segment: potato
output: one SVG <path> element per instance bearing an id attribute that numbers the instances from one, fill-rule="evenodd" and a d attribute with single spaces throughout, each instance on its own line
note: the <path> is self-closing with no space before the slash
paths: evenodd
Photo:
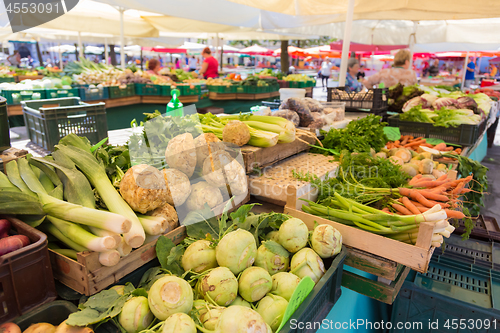
<path id="1" fill-rule="evenodd" d="M 189 133 L 185 133 L 175 137 L 169 142 L 165 152 L 166 161 L 170 168 L 173 168 L 178 170 L 190 177 L 193 175 L 197 162 L 195 146 L 193 136 Z"/>
<path id="2" fill-rule="evenodd" d="M 209 184 L 215 187 L 228 187 L 232 195 L 240 195 L 247 192 L 248 188 L 245 170 L 238 161 L 227 152 L 218 152 L 212 155 L 212 158 L 207 157 L 203 165 L 203 176 L 207 182 Z"/>
<path id="3" fill-rule="evenodd" d="M 166 184 L 166 190 L 167 194 L 166 198 L 166 202 L 175 207 L 184 204 L 191 192 L 191 186 L 189 178 L 185 174 L 180 171 L 176 169 L 163 169 L 162 173 Z"/>
<path id="4" fill-rule="evenodd" d="M 223 133 L 223 141 L 226 142 L 233 143 L 239 146 L 243 146 L 249 141 L 251 137 L 249 127 L 244 123 L 238 120 L 231 120 L 224 126 Z"/>
<path id="5" fill-rule="evenodd" d="M 222 192 L 216 187 L 214 187 L 207 183 L 202 181 L 193 185 L 192 186 L 190 195 L 186 202 L 187 206 L 189 210 L 200 210 L 204 208 L 205 202 L 211 208 L 215 207 L 223 202 Z"/>
<path id="6" fill-rule="evenodd" d="M 203 167 L 203 163 L 208 156 L 209 158 L 210 152 L 214 153 L 218 151 L 225 150 L 225 145 L 215 134 L 211 133 L 204 133 L 194 139 L 196 149 L 197 161 L 197 167 Z"/>
<path id="7" fill-rule="evenodd" d="M 165 204 L 167 199 L 167 193 L 165 180 L 162 173 L 154 167 L 144 164 L 139 165 L 135 165 L 126 172 L 120 184 L 120 193 L 125 201 L 129 204 L 132 209 L 143 214 L 149 211 L 157 208 Z"/>
<path id="8" fill-rule="evenodd" d="M 171 204 L 166 203 L 166 204 L 162 206 L 157 208 L 154 210 L 147 213 L 147 215 L 152 216 L 156 216 L 165 218 L 166 221 L 168 226 L 164 232 L 165 233 L 166 233 L 173 230 L 179 225 L 179 221 L 177 213 L 173 206 L 169 205 Z"/>
<path id="9" fill-rule="evenodd" d="M 49 323 L 36 323 L 38 324 L 33 324 L 28 327 L 23 333 L 54 333 L 56 329 L 56 327 Z"/>
<path id="10" fill-rule="evenodd" d="M 21 333 L 19 326 L 14 323 L 11 322 L 7 322 L 0 325 L 0 333 Z"/>

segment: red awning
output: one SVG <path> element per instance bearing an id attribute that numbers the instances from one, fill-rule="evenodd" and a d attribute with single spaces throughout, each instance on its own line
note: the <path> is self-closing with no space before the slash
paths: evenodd
<path id="1" fill-rule="evenodd" d="M 187 49 L 175 48 L 167 48 L 149 47 L 143 47 L 142 50 L 146 51 L 162 53 L 187 53 Z"/>
<path id="2" fill-rule="evenodd" d="M 408 45 L 379 45 L 365 44 L 355 43 L 351 42 L 349 50 L 355 52 L 376 52 L 374 53 L 381 52 L 387 52 L 393 50 L 403 49 L 408 48 Z M 342 47 L 343 43 L 342 41 L 338 41 L 330 44 L 331 50 L 338 51 L 342 51 Z"/>

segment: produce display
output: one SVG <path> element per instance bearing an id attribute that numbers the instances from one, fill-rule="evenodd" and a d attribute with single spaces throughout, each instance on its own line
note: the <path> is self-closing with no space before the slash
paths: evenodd
<path id="1" fill-rule="evenodd" d="M 11 228 L 10 222 L 6 219 L 0 219 L 0 256 L 7 254 L 22 248 L 30 244 L 30 240 L 27 236 L 23 235 L 14 234 Z M 4 175 L 0 175 L 0 177 L 4 177 Z"/>
<path id="2" fill-rule="evenodd" d="M 282 78 L 286 81 L 305 82 L 310 81 L 314 81 L 314 78 L 308 76 L 304 74 L 291 74 Z"/>
<path id="3" fill-rule="evenodd" d="M 219 78 L 209 78 L 206 80 L 206 84 L 208 85 L 217 86 L 231 86 L 232 84 L 232 82 L 228 80 L 226 80 Z"/>
<path id="4" fill-rule="evenodd" d="M 292 120 L 296 126 L 307 127 L 314 129 L 320 129 L 335 122 L 343 120 L 345 116 L 345 111 L 343 108 L 335 107 L 335 108 L 327 106 L 314 99 L 306 97 L 307 98 L 289 98 L 283 101 L 280 106 L 278 112 L 274 112 L 272 115 L 281 117 Z"/>

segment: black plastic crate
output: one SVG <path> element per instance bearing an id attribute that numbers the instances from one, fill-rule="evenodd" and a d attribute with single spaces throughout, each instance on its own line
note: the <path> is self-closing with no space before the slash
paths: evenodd
<path id="1" fill-rule="evenodd" d="M 108 87 L 89 87 L 89 85 L 82 85 L 77 87 L 79 90 L 79 94 L 82 101 L 87 101 L 100 100 L 109 99 L 109 92 Z"/>
<path id="2" fill-rule="evenodd" d="M 463 124 L 456 127 L 439 127 L 429 123 L 401 121 L 398 115 L 389 116 L 388 120 L 389 126 L 399 127 L 402 135 L 411 135 L 415 137 L 434 138 L 443 139 L 446 143 L 457 144 L 464 146 L 469 146 L 475 144 L 481 134 L 485 131 L 486 125 L 486 121 L 484 120 L 478 125 Z"/>
<path id="3" fill-rule="evenodd" d="M 266 106 L 272 109 L 279 109 L 280 105 L 281 105 L 281 101 L 279 99 L 275 99 L 275 100 L 271 102 L 272 101 L 261 101 L 261 104 L 264 106 Z"/>
<path id="4" fill-rule="evenodd" d="M 131 84 L 116 86 L 110 86 L 108 87 L 109 91 L 109 98 L 121 98 L 135 96 L 135 87 L 134 83 L 129 83 Z"/>
<path id="5" fill-rule="evenodd" d="M 9 148 L 10 148 L 10 142 L 9 125 L 7 107 L 7 103 L 5 98 L 0 96 L 0 152 L 1 152 Z"/>
<path id="6" fill-rule="evenodd" d="M 492 217 L 480 215 L 474 221 L 475 225 L 470 235 L 470 238 L 475 239 L 490 241 L 500 242 L 500 227 L 496 219 Z M 455 229 L 454 234 L 462 235 L 465 231 L 464 220 L 458 220 L 453 223 L 454 225 L 458 223 L 458 227 Z"/>
<path id="7" fill-rule="evenodd" d="M 21 331 L 26 330 L 30 325 L 40 323 L 48 323 L 57 326 L 67 319 L 70 314 L 75 312 L 78 310 L 77 306 L 70 302 L 66 301 L 57 300 L 43 305 L 15 319 L 14 322 L 20 327 Z"/>
<path id="8" fill-rule="evenodd" d="M 441 248 L 436 248 L 433 255 L 438 262 L 442 258 L 446 258 L 456 260 L 463 267 L 469 267 L 476 266 L 497 271 L 500 271 L 500 243 L 478 240 L 474 239 L 462 240 L 460 235 L 451 235 L 451 237 L 445 240 L 444 250 Z"/>
<path id="9" fill-rule="evenodd" d="M 327 102 L 345 102 L 345 111 L 355 112 L 368 110 L 372 113 L 381 113 L 387 111 L 388 107 L 388 98 L 387 96 L 388 88 L 380 88 L 370 89 L 366 92 L 351 92 L 344 87 L 327 87 Z"/>
<path id="10" fill-rule="evenodd" d="M 52 99 L 37 101 L 23 101 L 22 103 L 24 120 L 26 125 L 29 137 L 32 143 L 48 151 L 53 151 L 54 146 L 65 136 L 72 133 L 87 137 L 93 145 L 107 137 L 107 120 L 105 108 L 105 103 L 88 104 L 83 102 L 77 97 Z"/>
<path id="11" fill-rule="evenodd" d="M 161 85 L 151 84 L 147 84 L 135 83 L 135 94 L 141 96 L 160 96 L 162 91 L 162 87 Z"/>
<path id="12" fill-rule="evenodd" d="M 280 333 L 290 333 L 315 332 L 316 330 L 299 329 L 298 327 L 293 329 L 291 323 L 293 319 L 295 323 L 320 322 L 325 318 L 341 296 L 341 287 L 344 261 L 347 254 L 347 249 L 343 246 L 341 251 L 331 262 L 327 271 L 304 301 L 297 309 L 289 320 L 280 331 Z M 328 267 L 329 261 L 325 259 L 325 266 Z"/>

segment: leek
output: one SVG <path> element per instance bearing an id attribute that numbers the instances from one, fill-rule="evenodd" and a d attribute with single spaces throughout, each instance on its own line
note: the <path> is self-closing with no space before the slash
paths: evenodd
<path id="1" fill-rule="evenodd" d="M 58 253 L 71 259 L 76 260 L 78 259 L 77 254 L 77 253 L 75 250 L 69 249 L 51 248 L 53 251 Z"/>
<path id="2" fill-rule="evenodd" d="M 119 263 L 120 259 L 120 253 L 116 250 L 111 250 L 99 253 L 99 261 L 101 265 L 106 266 L 113 266 Z"/>
<path id="3" fill-rule="evenodd" d="M 160 235 L 165 231 L 168 226 L 167 222 L 165 218 L 152 216 L 138 215 L 139 220 L 146 233 L 150 235 Z"/>
<path id="4" fill-rule="evenodd" d="M 293 142 L 295 139 L 296 129 L 294 124 L 290 121 L 286 119 L 281 117 L 269 116 L 247 115 L 229 115 L 219 117 L 224 120 L 239 120 L 243 122 L 249 126 L 256 129 L 275 133 L 279 134 L 279 138 L 278 143 L 286 143 Z"/>
<path id="5" fill-rule="evenodd" d="M 118 245 L 113 237 L 109 236 L 99 237 L 92 234 L 76 224 L 56 218 L 52 216 L 47 216 L 50 222 L 58 229 L 67 237 L 71 239 L 76 243 L 92 251 L 99 252 L 107 251 L 113 249 Z"/>
<path id="6" fill-rule="evenodd" d="M 122 237 L 121 240 L 116 249 L 119 253 L 121 257 L 125 257 L 125 256 L 129 255 L 132 250 L 132 247 L 127 244 Z"/>
<path id="7" fill-rule="evenodd" d="M 51 197 L 45 190 L 31 169 L 26 159 L 20 159 L 18 172 L 30 192 L 35 192 L 38 196 L 44 212 L 49 215 L 65 220 L 86 225 L 93 226 L 111 231 L 117 233 L 123 233 L 129 231 L 131 227 L 131 221 L 120 215 L 103 211 L 96 210 L 67 202 Z"/>
<path id="8" fill-rule="evenodd" d="M 33 192 L 24 182 L 20 175 L 20 174 L 16 160 L 13 160 L 5 164 L 5 170 L 7 174 L 7 176 L 13 185 L 14 185 L 18 188 L 24 193 L 31 196 L 36 197 L 37 197 L 36 193 Z M 20 161 L 23 159 L 19 160 Z"/>
<path id="9" fill-rule="evenodd" d="M 44 214 L 43 208 L 39 201 L 34 198 L 33 196 L 22 193 L 11 191 L 0 191 L 0 214 L 25 214 L 40 215 Z"/>
<path id="10" fill-rule="evenodd" d="M 88 249 L 78 244 L 66 236 L 54 225 L 50 223 L 44 225 L 44 228 L 51 234 L 67 246 L 74 250 L 78 252 L 81 252 L 88 251 Z"/>
<path id="11" fill-rule="evenodd" d="M 102 229 L 90 226 L 88 227 L 91 233 L 97 236 L 102 237 L 107 237 L 105 236 L 112 237 L 115 241 L 116 245 L 118 245 L 122 240 L 122 238 L 120 234 L 114 233 L 107 230 Z"/>
<path id="12" fill-rule="evenodd" d="M 1 171 L 0 172 L 0 188 L 3 190 L 5 190 L 9 189 L 10 191 L 21 192 L 21 190 L 14 185 L 5 174 Z"/>
<path id="13" fill-rule="evenodd" d="M 135 213 L 117 191 L 107 176 L 104 167 L 98 163 L 94 156 L 88 152 L 75 146 L 70 146 L 58 145 L 57 148 L 74 162 L 78 167 L 86 176 L 90 182 L 96 189 L 110 212 L 120 214 L 126 217 L 131 223 L 131 229 L 123 235 L 125 240 L 133 249 L 139 247 L 144 243 L 145 237 L 145 232 L 140 222 Z"/>

